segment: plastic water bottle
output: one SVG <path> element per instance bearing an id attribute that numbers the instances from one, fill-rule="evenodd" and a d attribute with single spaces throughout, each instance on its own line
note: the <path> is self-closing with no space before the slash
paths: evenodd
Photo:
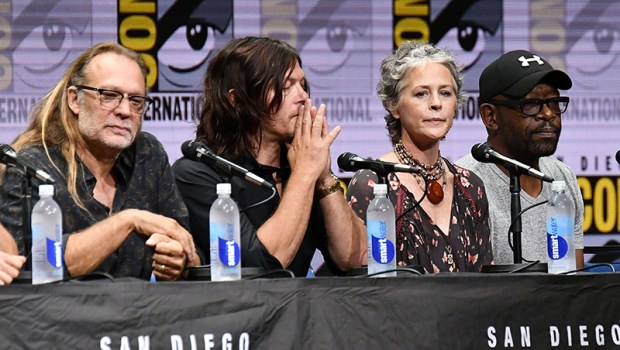
<path id="1" fill-rule="evenodd" d="M 230 196 L 231 192 L 231 187 L 230 183 L 222 183 L 216 185 L 216 190 L 218 197 L 210 209 L 210 245 L 211 281 L 239 280 L 241 276 L 240 227 L 239 211 L 236 204 Z"/>
<path id="2" fill-rule="evenodd" d="M 367 209 L 367 229 L 368 251 L 368 275 L 388 270 L 393 270 L 396 268 L 395 249 L 395 214 L 393 205 L 387 197 L 387 184 L 376 184 L 374 188 L 374 198 L 370 203 Z M 379 277 L 387 277 L 396 276 L 396 271 L 376 275 Z"/>
<path id="3" fill-rule="evenodd" d="M 39 185 L 39 192 L 40 200 L 36 202 L 32 211 L 31 221 L 32 237 L 32 245 L 31 249 L 32 259 L 32 284 L 40 284 L 62 280 L 63 276 L 62 221 L 62 215 L 60 207 L 53 199 L 54 191 L 54 185 Z"/>
<path id="4" fill-rule="evenodd" d="M 547 204 L 547 222 L 546 220 L 547 232 L 548 273 L 555 274 L 576 270 L 576 264 L 574 242 L 574 205 L 570 197 L 565 193 L 566 185 L 564 181 L 554 181 L 552 184 L 552 195 Z"/>

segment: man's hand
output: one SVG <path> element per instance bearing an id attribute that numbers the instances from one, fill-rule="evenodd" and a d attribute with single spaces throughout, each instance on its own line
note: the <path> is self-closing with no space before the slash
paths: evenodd
<path id="1" fill-rule="evenodd" d="M 21 268 L 26 261 L 26 257 L 22 256 L 9 254 L 4 252 L 0 252 L 0 285 L 10 284 L 18 275 Z"/>
<path id="2" fill-rule="evenodd" d="M 131 210 L 130 216 L 133 217 L 134 229 L 138 233 L 150 236 L 157 233 L 158 234 L 164 235 L 176 241 L 180 244 L 191 266 L 199 264 L 199 258 L 195 248 L 194 242 L 191 234 L 180 225 L 176 220 L 146 211 L 142 210 Z"/>
<path id="3" fill-rule="evenodd" d="M 135 232 L 141 235 L 149 237 L 155 234 L 163 235 L 178 243 L 182 249 L 183 256 L 187 259 L 189 266 L 198 265 L 200 261 L 191 234 L 180 225 L 176 220 L 144 210 L 132 209 L 127 209 L 99 222 L 85 230 L 69 235 L 64 254 L 66 266 L 71 276 L 83 275 L 92 271 L 121 246 L 131 232 Z M 155 239 L 156 244 L 162 239 Z"/>
<path id="4" fill-rule="evenodd" d="M 186 257 L 183 248 L 179 242 L 165 235 L 155 233 L 150 236 L 146 243 L 149 246 L 154 247 L 153 262 L 153 272 L 158 280 L 177 280 L 182 273 L 185 267 Z"/>
<path id="5" fill-rule="evenodd" d="M 330 175 L 330 159 L 329 148 L 337 136 L 340 132 L 340 127 L 337 127 L 329 133 L 325 116 L 326 106 L 322 105 L 317 109 L 312 105 L 312 101 L 308 99 L 303 106 L 300 107 L 299 114 L 296 121 L 293 139 L 288 148 L 288 158 L 293 172 L 297 169 L 303 171 L 306 175 L 311 176 L 315 182 L 319 179 L 327 179 Z"/>

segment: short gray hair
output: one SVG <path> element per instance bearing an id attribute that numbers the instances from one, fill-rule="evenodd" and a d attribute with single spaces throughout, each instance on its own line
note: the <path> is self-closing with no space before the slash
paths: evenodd
<path id="1" fill-rule="evenodd" d="M 456 63 L 454 54 L 450 50 L 437 48 L 430 44 L 409 41 L 405 41 L 390 55 L 384 59 L 381 65 L 381 77 L 377 85 L 377 93 L 384 107 L 388 113 L 385 117 L 387 129 L 392 143 L 395 144 L 401 139 L 401 126 L 400 121 L 392 116 L 392 112 L 398 107 L 402 89 L 410 70 L 429 62 L 435 62 L 444 65 L 451 73 L 455 87 L 457 100 L 457 104 L 455 114 L 464 103 L 465 99 L 465 93 L 463 90 L 463 82 L 462 67 Z"/>

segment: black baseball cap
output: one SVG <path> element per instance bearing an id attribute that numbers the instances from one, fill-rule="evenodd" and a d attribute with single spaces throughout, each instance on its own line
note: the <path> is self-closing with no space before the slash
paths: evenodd
<path id="1" fill-rule="evenodd" d="M 506 53 L 488 65 L 483 71 L 479 79 L 479 105 L 488 102 L 494 97 L 501 94 L 514 98 L 521 98 L 528 94 L 534 87 L 540 83 L 547 83 L 559 89 L 566 90 L 572 88 L 572 82 L 569 76 L 563 71 L 554 69 L 544 58 L 525 50 L 514 50 Z"/>

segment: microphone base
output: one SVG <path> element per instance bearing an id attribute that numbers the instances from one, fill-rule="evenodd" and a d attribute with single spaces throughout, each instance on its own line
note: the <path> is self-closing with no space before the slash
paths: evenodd
<path id="1" fill-rule="evenodd" d="M 30 271 L 20 271 L 18 276 L 13 280 L 12 284 L 32 284 L 32 272 Z"/>
<path id="2" fill-rule="evenodd" d="M 210 266 L 206 265 L 202 266 L 188 267 L 187 269 L 188 273 L 187 278 L 188 281 L 211 281 L 211 273 Z M 257 267 L 241 267 L 241 279 L 258 276 L 264 274 L 266 272 L 263 268 Z M 276 278 L 277 276 L 271 277 Z"/>
<path id="3" fill-rule="evenodd" d="M 361 266 L 363 267 L 354 268 L 350 270 L 346 273 L 346 276 L 351 276 L 349 277 L 367 275 L 368 271 L 367 266 Z M 425 274 L 424 268 L 420 265 L 408 265 L 403 267 L 406 267 L 404 268 L 412 269 L 419 272 L 421 274 Z M 401 277 L 402 276 L 416 276 L 416 275 L 406 271 L 397 271 L 397 276 Z M 404 266 L 397 266 L 397 268 L 402 267 Z"/>
<path id="4" fill-rule="evenodd" d="M 483 265 L 481 271 L 483 273 L 530 273 L 534 272 L 539 273 L 548 273 L 547 267 L 548 269 L 547 263 L 538 263 L 534 264 L 526 263 L 522 263 L 520 264 L 509 264 L 487 265 Z"/>

